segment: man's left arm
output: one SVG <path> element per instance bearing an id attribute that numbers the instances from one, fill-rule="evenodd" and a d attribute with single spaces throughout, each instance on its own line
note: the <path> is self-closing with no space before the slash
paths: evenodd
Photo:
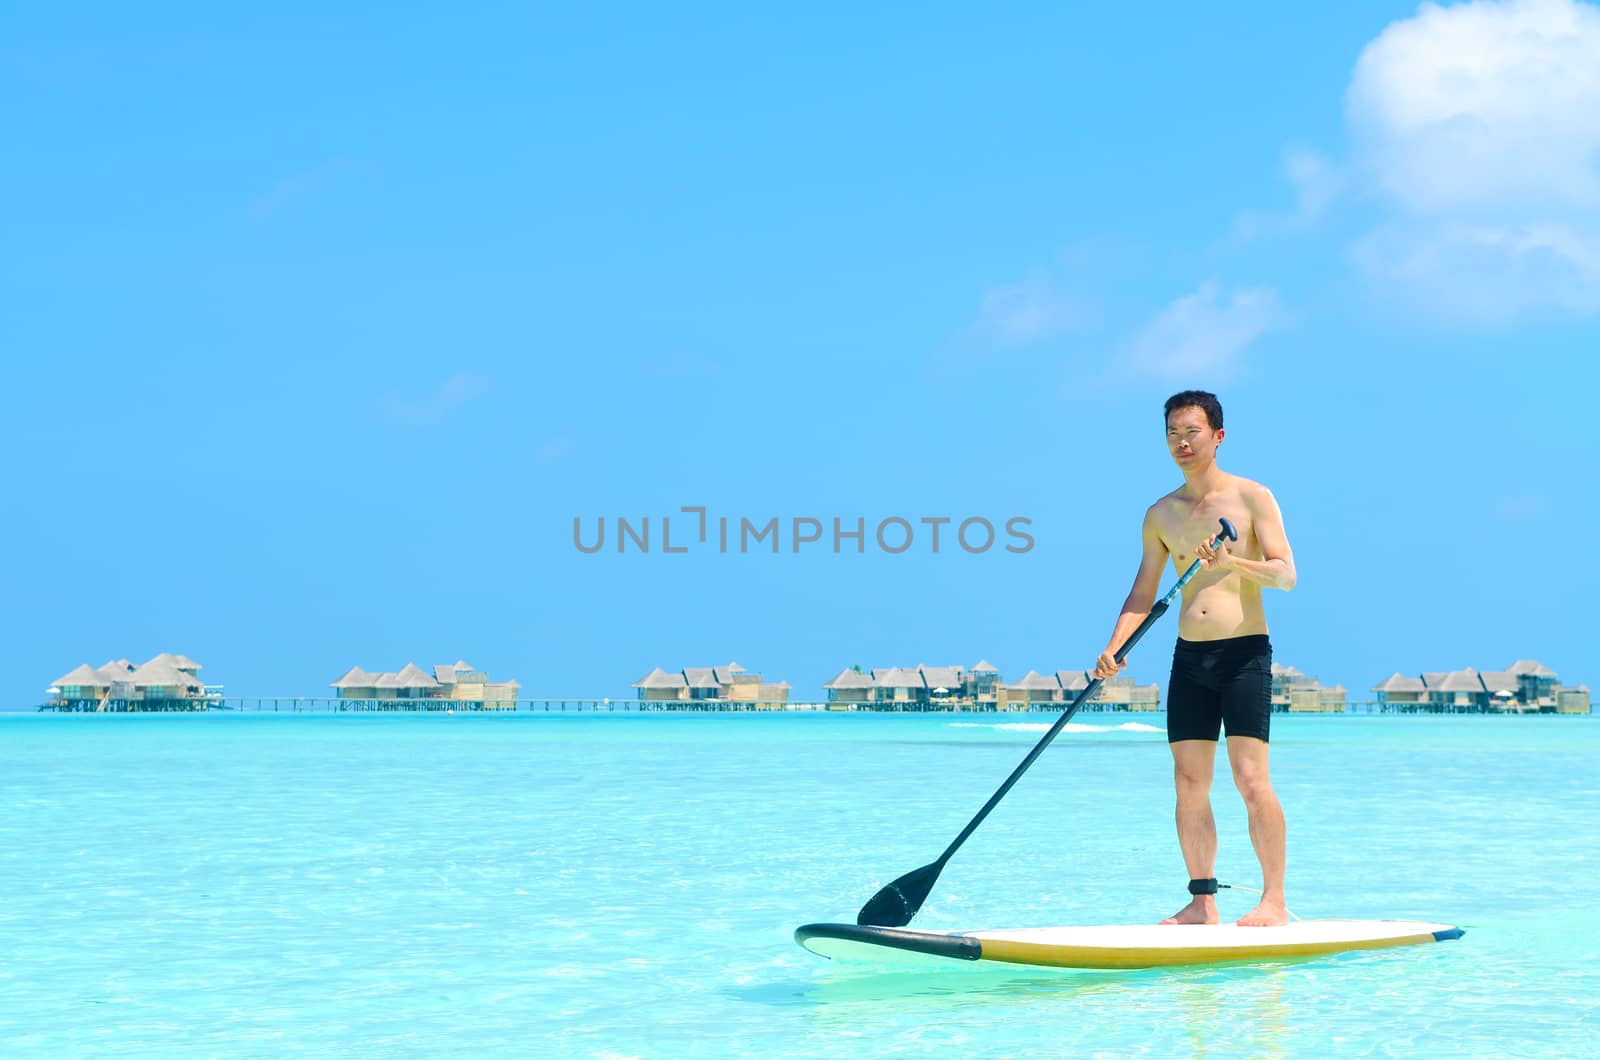
<path id="1" fill-rule="evenodd" d="M 1255 534 L 1264 558 L 1257 560 L 1226 553 L 1225 567 L 1238 573 L 1241 577 L 1262 585 L 1287 591 L 1293 589 L 1297 580 L 1292 551 L 1288 542 L 1280 510 L 1270 490 L 1264 487 L 1247 490 L 1244 496 L 1246 507 L 1251 513 Z"/>

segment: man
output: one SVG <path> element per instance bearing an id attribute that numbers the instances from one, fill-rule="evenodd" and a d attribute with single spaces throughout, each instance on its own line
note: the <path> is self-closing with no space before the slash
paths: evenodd
<path id="1" fill-rule="evenodd" d="M 1272 653 L 1262 603 L 1262 587 L 1292 590 L 1297 576 L 1278 505 L 1266 486 L 1220 470 L 1215 457 L 1225 435 L 1222 410 L 1215 394 L 1185 390 L 1165 402 L 1168 449 L 1184 477 L 1184 484 L 1152 505 L 1144 515 L 1142 562 L 1106 649 L 1097 659 L 1095 675 L 1109 679 L 1120 669 L 1113 655 L 1153 607 L 1168 556 L 1180 573 L 1198 556 L 1204 566 L 1184 589 L 1167 701 L 1168 738 L 1175 765 L 1176 821 L 1183 857 L 1190 876 L 1190 903 L 1162 924 L 1218 924 L 1214 871 L 1217 841 L 1210 796 L 1218 737 L 1224 727 L 1233 779 L 1247 806 L 1250 836 L 1261 867 L 1264 888 L 1260 904 L 1237 922 L 1244 926 L 1287 924 L 1284 890 L 1286 830 L 1283 812 L 1271 786 L 1268 769 Z M 1239 540 L 1211 547 L 1210 540 L 1224 516 L 1235 525 Z"/>

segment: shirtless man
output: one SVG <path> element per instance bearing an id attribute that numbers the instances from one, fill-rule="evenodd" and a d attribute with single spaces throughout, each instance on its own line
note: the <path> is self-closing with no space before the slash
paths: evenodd
<path id="1" fill-rule="evenodd" d="M 1169 557 L 1180 574 L 1196 556 L 1204 565 L 1183 591 L 1177 640 L 1168 692 L 1168 738 L 1175 765 L 1176 825 L 1190 881 L 1191 902 L 1163 924 L 1218 924 L 1214 871 L 1217 839 L 1210 798 L 1218 736 L 1224 724 L 1233 779 L 1247 806 L 1250 836 L 1262 870 L 1264 888 L 1261 903 L 1237 923 L 1261 927 L 1288 923 L 1284 892 L 1286 832 L 1283 812 L 1270 784 L 1268 765 L 1272 653 L 1262 603 L 1262 587 L 1292 590 L 1297 576 L 1278 505 L 1267 487 L 1219 469 L 1215 454 L 1224 437 L 1222 408 L 1214 394 L 1185 390 L 1166 401 L 1167 445 L 1186 481 L 1148 509 L 1143 520 L 1141 565 L 1106 648 L 1096 661 L 1095 676 L 1110 678 L 1120 669 L 1113 655 L 1154 606 L 1163 569 Z M 1239 535 L 1238 542 L 1208 544 L 1221 516 L 1231 520 Z"/>

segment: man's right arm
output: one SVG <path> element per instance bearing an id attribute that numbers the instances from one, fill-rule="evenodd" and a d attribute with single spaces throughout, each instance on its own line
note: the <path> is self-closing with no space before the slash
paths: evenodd
<path id="1" fill-rule="evenodd" d="M 1168 550 L 1162 541 L 1156 523 L 1157 506 L 1153 505 L 1146 512 L 1142 528 L 1142 556 L 1140 566 L 1132 587 L 1123 605 L 1106 648 L 1096 660 L 1095 676 L 1103 679 L 1114 677 L 1126 664 L 1117 664 L 1114 654 L 1150 612 L 1156 600 L 1161 573 L 1170 558 Z"/>

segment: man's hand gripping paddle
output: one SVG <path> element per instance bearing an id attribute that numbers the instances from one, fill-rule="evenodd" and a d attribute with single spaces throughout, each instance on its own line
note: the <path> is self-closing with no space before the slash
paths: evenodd
<path id="1" fill-rule="evenodd" d="M 911 871 L 885 886 L 864 905 L 858 914 L 857 924 L 899 927 L 908 924 L 921 908 L 947 862 L 1045 749 L 1082 705 L 1101 687 L 1103 680 L 1097 677 L 1083 690 L 1001 786 L 935 862 Z M 1115 653 L 1119 665 L 1140 639 L 1168 609 L 1172 601 L 1202 566 L 1204 561 L 1196 559 Z M 1222 541 L 1236 541 L 1239 535 L 1228 519 L 1220 519 L 1221 530 L 1209 541 L 1212 548 Z"/>

